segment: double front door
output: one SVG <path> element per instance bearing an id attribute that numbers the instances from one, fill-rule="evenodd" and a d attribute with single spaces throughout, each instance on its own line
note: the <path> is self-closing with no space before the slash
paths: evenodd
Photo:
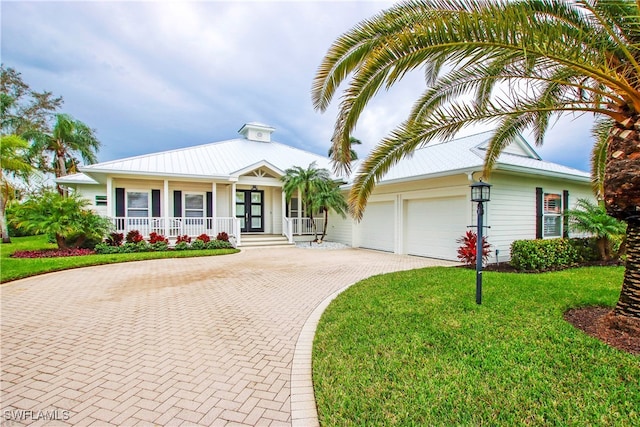
<path id="1" fill-rule="evenodd" d="M 244 232 L 264 232 L 264 220 L 263 216 L 264 210 L 264 192 L 261 190 L 237 190 L 235 198 L 236 212 L 236 217 L 240 219 L 241 231 Z"/>

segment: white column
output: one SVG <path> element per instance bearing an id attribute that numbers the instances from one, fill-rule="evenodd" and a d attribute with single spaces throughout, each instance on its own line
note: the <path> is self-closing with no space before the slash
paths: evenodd
<path id="1" fill-rule="evenodd" d="M 106 188 L 107 205 L 106 208 L 107 216 L 111 218 L 111 217 L 115 217 L 115 213 L 114 208 L 115 204 L 113 202 L 114 197 L 113 188 L 113 178 L 110 176 L 107 177 Z"/>
<path id="2" fill-rule="evenodd" d="M 404 254 L 404 226 L 403 222 L 404 218 L 404 201 L 402 195 L 397 195 L 395 201 L 395 243 L 394 252 L 397 254 Z"/>
<path id="3" fill-rule="evenodd" d="M 211 215 L 212 219 L 211 220 L 212 222 L 211 227 L 213 231 L 214 237 L 218 234 L 217 227 L 217 212 L 216 214 L 217 206 L 217 185 L 214 181 L 212 184 L 212 208 Z"/>
<path id="4" fill-rule="evenodd" d="M 169 181 L 165 179 L 164 181 L 163 196 L 163 203 L 162 216 L 164 219 L 164 236 L 167 237 L 169 236 L 169 230 L 170 232 L 169 225 L 170 222 L 169 217 L 169 202 L 170 198 L 169 191 Z"/>

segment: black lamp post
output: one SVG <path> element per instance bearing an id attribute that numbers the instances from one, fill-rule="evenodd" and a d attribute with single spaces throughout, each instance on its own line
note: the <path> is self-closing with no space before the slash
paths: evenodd
<path id="1" fill-rule="evenodd" d="M 478 202 L 477 209 L 477 236 L 476 259 L 476 303 L 481 305 L 482 297 L 482 287 L 483 235 L 483 227 L 484 208 L 483 203 L 490 201 L 490 189 L 491 185 L 481 181 L 471 184 L 471 202 Z"/>

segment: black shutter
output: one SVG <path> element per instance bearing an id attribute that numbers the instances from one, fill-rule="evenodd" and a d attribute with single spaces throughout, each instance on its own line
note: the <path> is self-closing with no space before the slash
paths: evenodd
<path id="1" fill-rule="evenodd" d="M 178 190 L 174 190 L 174 217 L 182 217 L 182 192 Z"/>
<path id="2" fill-rule="evenodd" d="M 151 216 L 156 218 L 161 216 L 160 211 L 160 190 L 152 190 L 151 196 L 152 202 L 152 214 Z"/>
<path id="3" fill-rule="evenodd" d="M 213 215 L 213 193 L 211 192 L 206 192 L 206 216 L 207 218 L 211 218 Z M 213 228 L 212 225 L 212 219 L 208 219 L 207 220 L 207 228 L 209 229 Z"/>
<path id="4" fill-rule="evenodd" d="M 568 239 L 569 235 L 569 222 L 568 217 L 566 213 L 569 209 L 569 194 L 568 190 L 564 190 L 563 193 L 563 237 Z"/>
<path id="5" fill-rule="evenodd" d="M 543 189 L 537 186 L 536 191 L 536 238 L 539 239 L 543 237 Z"/>
<path id="6" fill-rule="evenodd" d="M 124 217 L 125 215 L 125 189 L 123 188 L 116 188 L 115 191 L 115 211 L 116 217 Z"/>

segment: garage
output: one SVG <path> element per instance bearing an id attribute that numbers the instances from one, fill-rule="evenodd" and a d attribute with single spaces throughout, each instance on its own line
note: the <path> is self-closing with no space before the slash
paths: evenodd
<path id="1" fill-rule="evenodd" d="M 406 204 L 405 229 L 405 246 L 407 254 L 451 260 L 457 260 L 457 249 L 459 245 L 456 240 L 462 236 L 467 230 L 468 203 L 464 197 L 449 197 L 447 198 L 407 200 Z"/>
<path id="2" fill-rule="evenodd" d="M 394 250 L 394 225 L 395 221 L 394 208 L 394 201 L 386 202 L 372 202 L 367 205 L 363 218 L 360 224 L 360 247 L 365 248 L 393 252 Z"/>

